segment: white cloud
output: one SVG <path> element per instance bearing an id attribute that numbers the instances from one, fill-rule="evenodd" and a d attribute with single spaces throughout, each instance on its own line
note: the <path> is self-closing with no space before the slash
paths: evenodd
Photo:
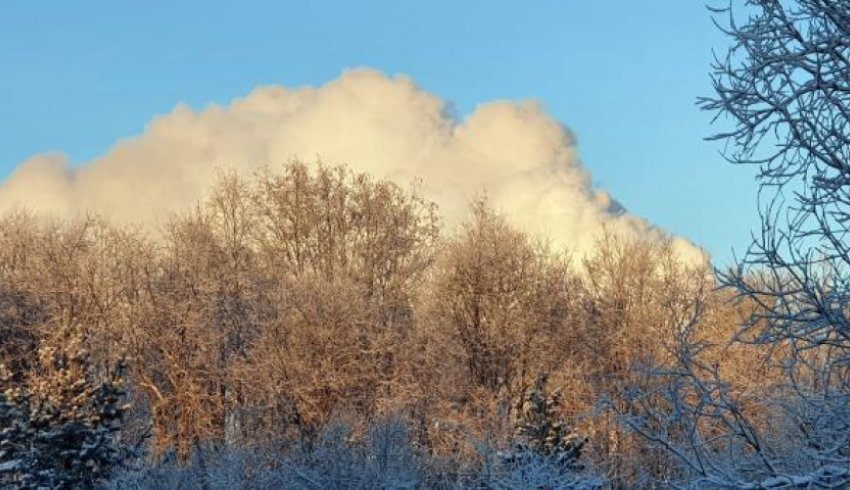
<path id="1" fill-rule="evenodd" d="M 338 79 L 318 88 L 262 87 L 225 107 L 213 106 L 198 112 L 179 104 L 171 113 L 155 118 L 142 135 L 118 142 L 106 155 L 73 169 L 62 154 L 37 155 L 24 162 L 0 189 L 0 209 L 20 206 L 65 215 L 93 210 L 119 220 L 151 221 L 195 203 L 203 194 L 218 167 L 246 171 L 298 157 L 309 162 L 320 156 L 327 164 L 346 163 L 351 167 L 404 183 L 420 177 L 426 195 L 439 203 L 449 225 L 466 215 L 468 201 L 486 187 L 494 205 L 527 231 L 549 235 L 555 242 L 580 252 L 588 249 L 604 225 L 631 236 L 662 236 L 660 231 L 641 218 L 626 213 L 608 194 L 592 189 L 588 173 L 579 161 L 571 134 L 534 102 L 499 101 L 481 105 L 462 122 L 448 114 L 444 100 L 419 88 L 412 80 L 363 69 L 347 71 Z M 683 255 L 698 257 L 701 253 L 686 240 L 676 239 L 676 245 Z"/>

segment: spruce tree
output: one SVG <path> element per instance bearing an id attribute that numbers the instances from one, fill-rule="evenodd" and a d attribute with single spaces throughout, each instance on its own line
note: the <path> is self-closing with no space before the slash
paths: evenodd
<path id="1" fill-rule="evenodd" d="M 127 407 L 124 403 L 126 366 L 122 358 L 110 366 L 97 366 L 85 345 L 85 337 L 79 327 L 64 325 L 54 338 L 42 344 L 38 354 L 38 371 L 30 373 L 21 383 L 0 383 L 9 387 L 0 394 L 0 488 L 89 488 L 105 481 L 113 467 L 128 455 L 115 441 Z M 13 373 L 0 364 L 0 378 L 10 380 Z"/>
<path id="2" fill-rule="evenodd" d="M 578 471 L 583 468 L 579 461 L 582 449 L 588 440 L 578 436 L 567 424 L 561 415 L 561 393 L 559 388 L 548 394 L 546 388 L 548 377 L 544 374 L 539 374 L 532 385 L 517 402 L 514 407 L 515 421 L 515 436 L 518 441 L 512 459 L 517 459 L 530 452 L 547 457 L 553 457 L 561 468 Z"/>

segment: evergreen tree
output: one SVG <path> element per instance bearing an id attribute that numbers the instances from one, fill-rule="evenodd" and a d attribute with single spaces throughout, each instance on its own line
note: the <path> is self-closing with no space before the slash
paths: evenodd
<path id="1" fill-rule="evenodd" d="M 545 374 L 539 374 L 533 384 L 515 404 L 515 436 L 519 442 L 510 458 L 517 459 L 530 452 L 538 455 L 555 458 L 555 462 L 563 469 L 579 471 L 583 469 L 580 461 L 581 451 L 588 440 L 577 435 L 566 423 L 561 414 L 561 393 L 559 388 L 548 394 L 546 387 L 548 379 Z"/>
<path id="2" fill-rule="evenodd" d="M 78 327 L 65 325 L 54 339 L 43 344 L 39 351 L 39 370 L 30 374 L 26 381 L 12 386 L 0 394 L 0 487 L 25 488 L 88 488 L 106 480 L 113 467 L 128 455 L 117 446 L 115 439 L 127 407 L 123 402 L 125 395 L 125 365 L 123 359 L 105 369 L 98 369 L 85 345 L 85 337 Z M 14 374 L 0 364 L 0 378 L 9 380 Z"/>

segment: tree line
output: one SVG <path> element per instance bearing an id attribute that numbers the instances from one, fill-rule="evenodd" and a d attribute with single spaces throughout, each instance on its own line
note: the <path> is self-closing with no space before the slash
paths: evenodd
<path id="1" fill-rule="evenodd" d="M 275 170 L 266 169 L 247 179 L 223 171 L 203 202 L 189 212 L 171 217 L 156 234 L 92 217 L 60 222 L 19 211 L 0 218 L 0 283 L 2 287 L 2 359 L 7 372 L 2 388 L 12 391 L 50 378 L 52 373 L 37 361 L 39 349 L 67 349 L 67 337 L 74 334 L 95 366 L 126 365 L 126 413 L 118 436 L 124 446 L 139 448 L 152 460 L 172 454 L 186 462 L 198 451 L 315 439 L 329 423 L 342 419 L 360 428 L 382 417 L 401 417 L 409 423 L 411 444 L 427 454 L 475 460 L 475 442 L 488 440 L 496 447 L 508 447 L 516 430 L 516 405 L 541 375 L 561 391 L 557 416 L 569 421 L 569 434 L 588 441 L 584 457 L 611 481 L 629 482 L 645 473 L 645 463 L 662 464 L 647 446 L 621 427 L 618 416 L 631 405 L 627 391 L 644 382 L 634 366 L 671 360 L 668 341 L 698 312 L 701 333 L 709 338 L 730 332 L 739 313 L 714 289 L 711 270 L 678 262 L 668 242 L 631 240 L 604 233 L 593 256 L 578 259 L 514 228 L 481 198 L 471 204 L 467 222 L 445 235 L 436 206 L 409 189 L 347 169 L 292 161 Z M 729 370 L 741 368 L 724 358 Z"/>
<path id="2" fill-rule="evenodd" d="M 698 102 L 730 126 L 712 138 L 726 142 L 726 159 L 759 167 L 762 227 L 743 258 L 730 269 L 682 263 L 665 240 L 641 240 L 602 232 L 592 253 L 580 258 L 518 230 L 482 198 L 473 201 L 461 227 L 445 229 L 436 206 L 411 188 L 339 167 L 292 162 L 245 177 L 222 171 L 203 202 L 150 231 L 92 216 L 62 221 L 20 211 L 0 216 L 0 484 L 11 487 L 212 488 L 733 488 L 737 489 L 844 488 L 850 485 L 850 356 L 848 215 L 850 164 L 850 5 L 830 0 L 749 0 L 714 12 L 732 44 L 712 65 L 713 95 Z"/>

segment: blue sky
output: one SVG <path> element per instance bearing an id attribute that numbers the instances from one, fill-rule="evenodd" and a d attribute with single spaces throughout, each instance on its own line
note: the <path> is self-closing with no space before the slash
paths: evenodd
<path id="1" fill-rule="evenodd" d="M 753 170 L 728 165 L 718 156 L 719 145 L 701 139 L 712 132 L 710 117 L 694 108 L 695 97 L 710 93 L 709 66 L 712 48 L 723 51 L 727 41 L 716 31 L 702 2 L 671 0 L 601 2 L 578 0 L 522 2 L 491 1 L 313 1 L 309 2 L 249 1 L 118 2 L 94 0 L 79 2 L 4 0 L 0 6 L 0 176 L 5 177 L 29 155 L 50 150 L 64 151 L 77 163 L 103 154 L 116 140 L 139 134 L 155 114 L 167 112 L 181 101 L 199 109 L 212 102 L 225 103 L 261 84 L 316 85 L 335 79 L 346 68 L 363 66 L 412 77 L 419 85 L 451 102 L 460 118 L 478 104 L 494 100 L 534 98 L 577 134 L 582 160 L 598 186 L 608 191 L 633 212 L 707 248 L 721 265 L 730 259 L 732 246 L 741 252 L 757 219 Z"/>

